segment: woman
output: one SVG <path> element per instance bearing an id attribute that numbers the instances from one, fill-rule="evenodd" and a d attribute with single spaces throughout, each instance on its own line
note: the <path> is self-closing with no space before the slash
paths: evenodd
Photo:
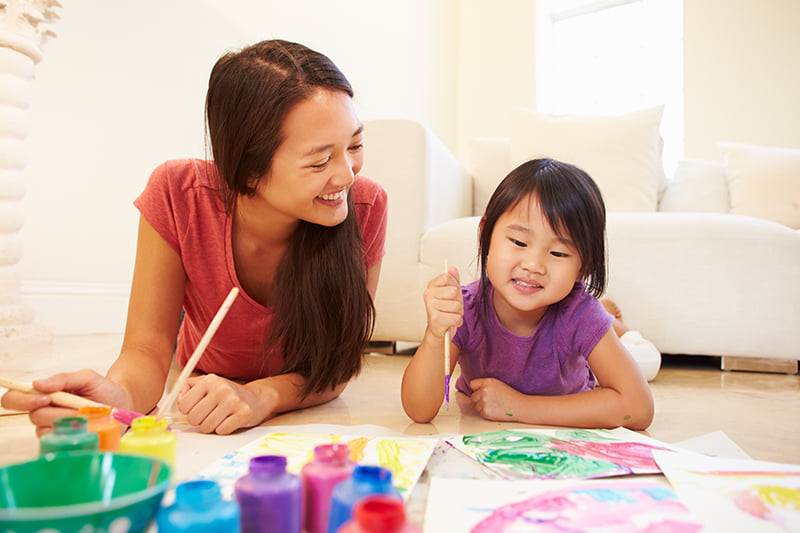
<path id="1" fill-rule="evenodd" d="M 374 316 L 373 304 L 384 249 L 387 209 L 385 192 L 377 183 L 357 175 L 363 164 L 363 128 L 355 113 L 351 84 L 328 58 L 300 44 L 272 39 L 221 57 L 212 70 L 206 100 L 206 123 L 214 160 L 169 160 L 154 171 L 143 194 L 134 202 L 141 213 L 136 258 L 126 328 L 121 352 L 105 378 L 90 370 L 61 374 L 33 382 L 36 389 L 45 393 L 63 390 L 118 407 L 149 413 L 163 394 L 173 352 L 179 364 L 184 366 L 226 295 L 234 285 L 241 291 L 196 367 L 205 375 L 192 377 L 177 401 L 177 408 L 205 433 L 225 434 L 258 424 L 279 413 L 319 404 L 337 397 L 360 369 L 362 349 L 370 337 Z M 51 405 L 48 396 L 9 392 L 2 397 L 3 407 L 28 411 L 39 435 L 48 431 L 54 420 L 71 412 Z"/>

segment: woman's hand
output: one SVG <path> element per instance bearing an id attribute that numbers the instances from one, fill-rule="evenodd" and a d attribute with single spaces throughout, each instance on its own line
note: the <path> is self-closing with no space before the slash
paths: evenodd
<path id="1" fill-rule="evenodd" d="M 36 435 L 40 437 L 51 430 L 55 420 L 62 417 L 77 415 L 77 410 L 52 405 L 48 394 L 61 391 L 71 393 L 96 402 L 116 407 L 129 408 L 131 404 L 131 399 L 127 392 L 121 386 L 92 370 L 85 369 L 75 372 L 56 374 L 47 378 L 33 381 L 33 387 L 42 394 L 8 391 L 2 397 L 0 404 L 5 408 L 29 413 L 29 418 L 36 427 Z"/>
<path id="2" fill-rule="evenodd" d="M 185 414 L 189 423 L 200 428 L 203 433 L 229 434 L 238 429 L 255 426 L 275 415 L 274 408 L 275 403 L 265 396 L 263 388 L 258 393 L 248 387 L 213 374 L 189 378 L 177 401 L 179 411 Z"/>

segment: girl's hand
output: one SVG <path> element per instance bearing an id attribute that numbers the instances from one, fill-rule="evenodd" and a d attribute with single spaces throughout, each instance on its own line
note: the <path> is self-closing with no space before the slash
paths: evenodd
<path id="1" fill-rule="evenodd" d="M 515 406 L 522 395 L 517 391 L 503 382 L 494 378 L 480 378 L 470 381 L 470 386 L 473 392 L 470 398 L 473 406 L 484 419 L 496 421 L 515 421 Z"/>
<path id="2" fill-rule="evenodd" d="M 93 401 L 115 407 L 130 408 L 132 402 L 130 397 L 121 386 L 92 370 L 85 369 L 75 372 L 56 374 L 47 378 L 36 380 L 32 383 L 34 388 L 44 394 L 28 393 L 13 391 L 6 392 L 0 401 L 2 407 L 13 410 L 27 412 L 30 420 L 36 427 L 36 433 L 39 438 L 52 430 L 53 422 L 58 418 L 77 415 L 77 411 L 73 409 L 52 405 L 48 394 L 61 391 L 71 393 Z"/>
<path id="3" fill-rule="evenodd" d="M 178 399 L 177 405 L 180 412 L 185 414 L 189 423 L 200 428 L 203 433 L 229 434 L 238 429 L 257 425 L 267 418 L 274 415 L 267 402 L 263 397 L 247 387 L 213 374 L 189 378 Z"/>
<path id="4" fill-rule="evenodd" d="M 424 292 L 424 300 L 428 324 L 428 332 L 438 339 L 444 338 L 444 334 L 449 328 L 451 334 L 455 334 L 455 329 L 463 323 L 463 299 L 461 291 L 459 271 L 456 267 L 450 267 L 447 272 L 443 273 L 429 281 Z"/>

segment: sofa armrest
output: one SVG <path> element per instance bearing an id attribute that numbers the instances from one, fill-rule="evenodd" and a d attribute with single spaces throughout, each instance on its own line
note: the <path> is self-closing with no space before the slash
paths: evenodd
<path id="1" fill-rule="evenodd" d="M 472 215 L 472 179 L 466 170 L 435 135 L 423 125 L 412 120 L 386 119 L 364 121 L 365 141 L 365 163 L 362 174 L 379 182 L 387 190 L 389 206 L 386 252 L 382 265 L 380 281 L 375 301 L 377 316 L 372 340 L 411 340 L 420 338 L 425 325 L 415 313 L 408 313 L 409 306 L 423 307 L 422 292 L 427 281 L 422 279 L 419 262 L 420 238 L 426 230 L 449 220 Z"/>
<path id="2" fill-rule="evenodd" d="M 782 225 L 757 218 L 726 214 L 700 213 L 608 213 L 609 296 L 622 308 L 625 322 L 655 344 L 663 353 L 677 353 L 794 359 L 800 358 L 800 314 L 796 311 L 800 298 L 800 285 L 797 281 L 797 267 L 800 263 L 800 233 Z"/>

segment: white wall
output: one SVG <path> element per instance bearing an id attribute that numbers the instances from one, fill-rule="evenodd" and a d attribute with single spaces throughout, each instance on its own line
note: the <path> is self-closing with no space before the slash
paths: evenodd
<path id="1" fill-rule="evenodd" d="M 399 3 L 386 0 L 138 0 L 83 0 L 66 3 L 55 26 L 58 37 L 47 42 L 43 60 L 37 67 L 29 137 L 28 191 L 25 200 L 25 253 L 18 269 L 23 280 L 23 302 L 34 307 L 38 323 L 53 327 L 55 334 L 122 331 L 134 256 L 137 212 L 131 204 L 155 166 L 168 157 L 203 156 L 203 101 L 208 74 L 216 58 L 226 51 L 261 39 L 278 37 L 302 42 L 329 55 L 345 72 L 356 89 L 356 104 L 362 119 L 401 117 L 423 121 L 468 166 L 468 141 L 475 136 L 508 136 L 510 108 L 535 105 L 535 2 L 531 0 L 407 0 Z M 716 141 L 739 141 L 800 148 L 799 66 L 800 34 L 793 27 L 800 17 L 798 0 L 685 0 L 685 156 L 718 159 Z"/>
<path id="2" fill-rule="evenodd" d="M 800 22 L 800 3 L 796 0 L 684 0 L 684 7 L 685 156 L 717 160 L 721 157 L 715 145 L 720 141 L 732 141 L 800 149 L 800 33 L 797 29 Z"/>
<path id="3" fill-rule="evenodd" d="M 30 111 L 29 164 L 26 173 L 28 188 L 25 200 L 24 255 L 18 269 L 23 282 L 23 302 L 34 308 L 37 323 L 53 328 L 55 334 L 118 331 L 123 329 L 135 250 L 138 213 L 132 204 L 155 166 L 168 157 L 204 156 L 203 105 L 208 75 L 213 64 L 222 53 L 265 38 L 281 38 L 302 42 L 330 56 L 349 78 L 356 91 L 356 104 L 362 119 L 401 117 L 417 119 L 435 129 L 445 142 L 453 142 L 456 130 L 455 73 L 457 2 L 452 0 L 390 2 L 369 0 L 307 1 L 261 0 L 140 0 L 134 3 L 112 0 L 66 2 L 54 27 L 59 36 L 44 43 L 44 58 L 36 67 L 35 93 Z"/>

